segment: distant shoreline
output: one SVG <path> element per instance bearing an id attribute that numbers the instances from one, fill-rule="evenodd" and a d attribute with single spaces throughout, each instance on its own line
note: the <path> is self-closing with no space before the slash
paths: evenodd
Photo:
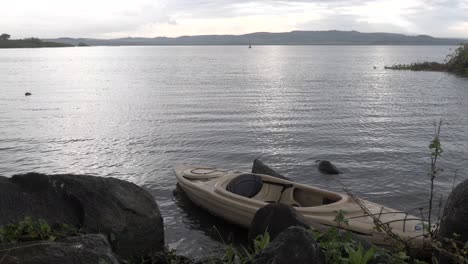
<path id="1" fill-rule="evenodd" d="M 458 45 L 462 43 L 468 43 L 468 39 L 456 38 L 436 38 L 431 36 L 425 35 L 410 36 L 402 34 L 386 33 L 363 33 L 355 31 L 333 31 L 296 31 L 281 33 L 274 33 L 262 32 L 240 35 L 208 35 L 184 36 L 173 38 L 166 37 L 144 38 L 132 38 L 134 37 L 111 39 L 75 38 L 66 38 L 44 39 L 44 41 L 49 41 L 73 45 L 81 43 L 91 46 L 202 46 L 214 46 L 237 45 L 241 46 L 278 45 L 351 45 L 390 45 L 401 46 L 405 45 L 414 46 L 420 45 L 427 46 L 433 46 Z"/>
<path id="2" fill-rule="evenodd" d="M 5 49 L 26 48 L 49 48 L 68 47 L 73 47 L 73 45 L 64 43 L 51 42 L 47 41 L 43 41 L 39 39 L 33 38 L 29 38 L 31 39 L 11 40 L 0 40 L 0 49 Z"/>

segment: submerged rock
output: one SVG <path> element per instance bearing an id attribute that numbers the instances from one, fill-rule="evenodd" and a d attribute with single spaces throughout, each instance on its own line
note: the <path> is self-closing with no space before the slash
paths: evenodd
<path id="1" fill-rule="evenodd" d="M 278 173 L 262 162 L 260 160 L 256 159 L 255 159 L 253 163 L 252 169 L 252 173 L 263 174 L 269 175 L 275 177 L 288 180 L 292 180 Z"/>
<path id="2" fill-rule="evenodd" d="M 318 170 L 323 173 L 330 174 L 341 174 L 342 172 L 335 166 L 329 161 L 325 160 L 319 160 L 315 161 L 318 162 Z"/>
<path id="3" fill-rule="evenodd" d="M 102 233 L 108 236 L 114 252 L 120 256 L 126 258 L 151 252 L 161 251 L 164 246 L 164 232 L 163 221 L 158 206 L 151 195 L 141 188 L 132 183 L 112 178 L 97 177 L 82 175 L 49 175 L 34 173 L 16 175 L 11 178 L 0 177 L 0 225 L 19 222 L 27 216 L 36 219 L 44 219 L 51 225 L 64 223 L 78 227 L 87 233 Z"/>
<path id="4" fill-rule="evenodd" d="M 29 92 L 26 92 L 25 95 L 26 96 L 30 96 L 33 95 Z"/>
<path id="5" fill-rule="evenodd" d="M 303 228 L 294 226 L 287 229 L 280 234 L 263 250 L 256 255 L 251 262 L 251 264 L 274 264 L 303 263 L 325 264 L 325 257 L 320 247 L 313 237 Z"/>
<path id="6" fill-rule="evenodd" d="M 93 263 L 97 263 L 118 264 L 117 258 L 113 254 L 109 243 L 104 235 L 93 234 L 74 237 L 72 237 L 56 241 L 38 241 L 15 244 L 0 244 L 0 263 L 5 264 L 36 264 L 40 263 L 57 264 L 68 263 L 72 264 Z"/>
<path id="7" fill-rule="evenodd" d="M 251 243 L 257 236 L 262 235 L 267 231 L 269 235 L 271 240 L 272 240 L 282 232 L 288 228 L 292 226 L 298 226 L 306 228 L 310 228 L 303 216 L 299 213 L 292 207 L 284 204 L 276 203 L 272 203 L 274 204 L 269 204 L 259 209 L 254 216 L 249 231 L 248 238 Z"/>

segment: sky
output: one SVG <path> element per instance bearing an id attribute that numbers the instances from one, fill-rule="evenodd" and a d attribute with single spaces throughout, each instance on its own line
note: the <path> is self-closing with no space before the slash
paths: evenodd
<path id="1" fill-rule="evenodd" d="M 261 0 L 90 0 L 16 0 L 12 1 L 0 0 L 2 12 L 0 16 L 0 33 L 8 33 L 14 38 L 36 37 L 43 38 L 71 37 L 108 38 L 133 37 L 156 37 L 160 36 L 175 37 L 185 35 L 224 34 L 242 34 L 256 32 L 286 32 L 296 30 L 355 30 L 363 32 L 388 32 L 412 35 L 424 34 L 439 37 L 449 37 L 468 38 L 468 0 L 311 0 L 294 0 L 290 1 L 274 0 L 269 1 Z"/>

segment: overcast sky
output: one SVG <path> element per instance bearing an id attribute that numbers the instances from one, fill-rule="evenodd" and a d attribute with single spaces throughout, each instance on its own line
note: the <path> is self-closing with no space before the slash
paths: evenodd
<path id="1" fill-rule="evenodd" d="M 45 38 L 66 37 L 90 37 L 97 38 L 174 36 L 209 34 L 241 34 L 261 31 L 274 32 L 283 32 L 295 30 L 355 30 L 363 32 L 390 32 L 410 34 L 426 34 L 438 37 L 455 37 L 468 38 L 468 0 L 298 0 L 288 1 L 274 0 L 270 1 L 234 0 L 75 0 L 15 0 L 11 1 L 1 0 L 0 33 L 10 33 L 12 38 L 35 37 Z"/>

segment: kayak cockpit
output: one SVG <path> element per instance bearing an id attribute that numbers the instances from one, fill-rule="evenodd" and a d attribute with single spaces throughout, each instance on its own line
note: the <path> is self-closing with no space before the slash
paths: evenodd
<path id="1" fill-rule="evenodd" d="M 296 183 L 268 176 L 253 174 L 241 174 L 236 177 L 230 178 L 224 186 L 228 192 L 265 203 L 280 203 L 287 204 L 294 207 L 316 207 L 331 204 L 339 201 L 343 199 L 343 197 L 337 193 L 327 191 L 316 188 L 308 188 Z"/>

